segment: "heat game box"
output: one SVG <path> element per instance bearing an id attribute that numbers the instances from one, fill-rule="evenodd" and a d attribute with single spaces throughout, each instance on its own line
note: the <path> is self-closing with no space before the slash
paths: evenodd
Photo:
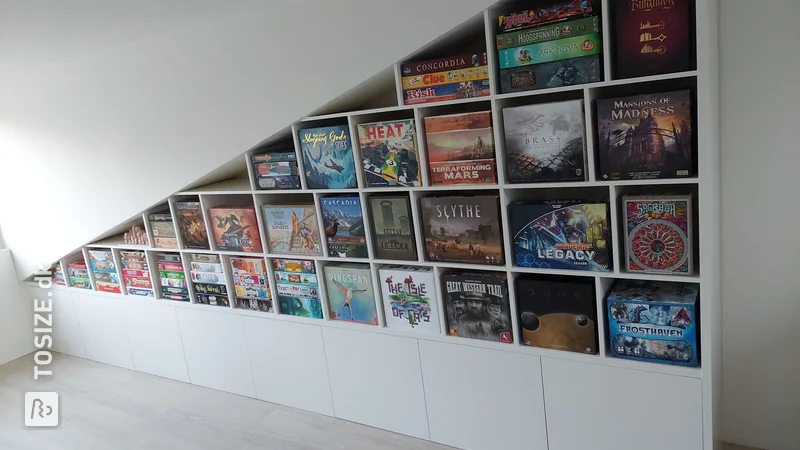
<path id="1" fill-rule="evenodd" d="M 378 325 L 377 313 L 370 266 L 366 264 L 350 263 L 335 263 L 326 265 L 324 269 L 326 288 L 330 310 L 330 319 L 355 322 L 371 325 Z"/>
<path id="2" fill-rule="evenodd" d="M 322 243 L 320 237 L 316 209 L 313 204 L 308 205 L 264 205 L 263 210 L 267 239 L 267 245 L 270 253 L 281 254 L 314 255 L 322 256 Z"/>
<path id="3" fill-rule="evenodd" d="M 258 253 L 262 251 L 262 247 L 255 210 L 254 206 L 224 206 L 209 209 L 209 215 L 215 239 L 217 250 L 226 251 L 251 252 Z"/>
<path id="4" fill-rule="evenodd" d="M 698 327 L 699 321 L 699 288 L 698 284 L 624 280 L 619 280 L 613 287 L 606 300 L 610 356 L 619 358 L 693 367 L 699 366 L 700 356 Z"/>
<path id="5" fill-rule="evenodd" d="M 385 186 L 421 186 L 419 158 L 417 148 L 417 137 L 414 119 L 358 124 L 358 135 L 365 180 L 368 187 Z"/>
<path id="6" fill-rule="evenodd" d="M 340 196 L 324 197 L 320 199 L 323 218 L 323 223 L 328 249 L 328 256 L 332 257 L 353 258 L 368 258 L 368 253 L 366 236 L 360 197 L 355 195 L 352 196 Z"/>
<path id="7" fill-rule="evenodd" d="M 446 321 L 449 335 L 477 339 L 509 343 L 513 343 L 511 320 L 506 274 L 502 273 L 475 271 L 456 271 L 445 272 L 442 276 L 442 287 L 446 312 Z"/>
<path id="8" fill-rule="evenodd" d="M 280 259 L 272 259 L 276 285 L 278 305 L 280 314 L 319 319 L 323 318 L 322 304 L 319 293 L 319 284 L 314 261 L 306 260 Z"/>
<path id="9" fill-rule="evenodd" d="M 693 274 L 692 209 L 692 196 L 624 196 L 623 201 L 623 217 L 624 217 L 626 268 L 629 272 L 689 275 Z"/>
<path id="10" fill-rule="evenodd" d="M 438 300 L 434 280 L 433 270 L 429 267 L 391 265 L 382 267 L 379 271 L 379 275 L 381 282 L 381 291 L 384 307 L 385 319 L 387 327 L 408 329 L 438 334 L 440 330 Z"/>
<path id="11" fill-rule="evenodd" d="M 384 195 L 380 196 L 376 195 L 369 198 L 372 232 L 374 243 L 373 247 L 376 258 L 381 259 L 410 260 L 417 260 L 416 245 L 411 210 L 409 195 L 395 196 Z"/>
<path id="12" fill-rule="evenodd" d="M 303 129 L 299 130 L 298 137 L 300 143 L 304 165 L 306 184 L 309 189 L 344 189 L 357 187 L 354 157 L 351 137 L 347 125 L 337 125 L 333 126 Z"/>
<path id="13" fill-rule="evenodd" d="M 491 114 L 490 110 L 482 112 L 450 115 L 425 118 L 426 143 L 431 183 L 433 185 L 480 184 L 493 184 L 497 183 L 495 149 Z"/>

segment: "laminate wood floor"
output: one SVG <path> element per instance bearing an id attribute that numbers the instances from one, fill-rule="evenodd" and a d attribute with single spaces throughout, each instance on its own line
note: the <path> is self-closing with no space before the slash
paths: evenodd
<path id="1" fill-rule="evenodd" d="M 0 449 L 27 450 L 57 449 L 61 450 L 132 449 L 297 450 L 345 449 L 350 450 L 441 450 L 452 448 L 357 424 L 274 404 L 157 377 L 56 353 L 51 381 L 33 380 L 33 361 L 30 355 L 0 366 Z M 24 394 L 28 391 L 54 391 L 60 394 L 61 426 L 56 429 L 29 429 L 24 426 Z"/>

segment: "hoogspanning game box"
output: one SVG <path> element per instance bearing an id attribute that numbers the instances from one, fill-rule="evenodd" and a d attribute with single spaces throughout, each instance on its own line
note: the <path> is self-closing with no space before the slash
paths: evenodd
<path id="1" fill-rule="evenodd" d="M 365 229 L 360 198 L 357 194 L 350 196 L 342 196 L 322 197 L 320 201 L 323 217 L 323 223 L 328 249 L 328 256 L 332 257 L 353 258 L 368 258 L 368 253 Z"/>
<path id="2" fill-rule="evenodd" d="M 692 213 L 692 196 L 624 196 L 623 201 L 623 217 L 624 217 L 626 268 L 628 272 L 636 272 L 691 275 L 693 270 Z"/>
<path id="3" fill-rule="evenodd" d="M 375 257 L 379 259 L 412 260 L 416 261 L 417 257 L 410 201 L 407 195 L 386 196 L 374 196 L 370 198 L 370 213 Z"/>
<path id="4" fill-rule="evenodd" d="M 307 260 L 279 259 L 272 259 L 276 285 L 279 313 L 289 315 L 319 319 L 323 318 L 322 305 L 319 294 L 319 286 L 314 261 Z"/>
<path id="5" fill-rule="evenodd" d="M 209 209 L 209 215 L 215 238 L 216 250 L 225 251 L 252 252 L 258 253 L 262 251 L 262 245 L 254 206 L 224 206 Z"/>
<path id="6" fill-rule="evenodd" d="M 242 258 L 234 257 L 230 259 L 234 289 L 234 308 L 245 309 L 264 312 L 274 312 L 272 297 L 270 291 L 267 271 L 263 258 Z"/>
<path id="7" fill-rule="evenodd" d="M 279 254 L 313 255 L 322 256 L 322 243 L 320 237 L 318 220 L 315 205 L 263 205 L 263 211 L 269 252 Z"/>
<path id="8" fill-rule="evenodd" d="M 348 263 L 334 263 L 324 266 L 326 289 L 330 311 L 330 319 L 355 322 L 372 325 L 378 325 L 377 311 L 370 267 L 368 264 Z"/>
<path id="9" fill-rule="evenodd" d="M 612 270 L 611 247 L 611 234 L 609 220 L 609 210 L 607 202 L 557 201 L 536 203 L 514 202 L 508 208 L 511 233 L 513 238 L 515 265 L 519 267 L 525 267 L 595 271 L 607 272 Z"/>
<path id="10" fill-rule="evenodd" d="M 699 366 L 699 288 L 698 284 L 645 281 L 619 280 L 613 287 L 606 300 L 609 346 L 609 354 L 614 357 L 666 364 L 694 367 Z"/>
<path id="11" fill-rule="evenodd" d="M 183 241 L 184 248 L 193 249 L 210 249 L 208 237 L 200 202 L 176 202 L 175 205 L 177 220 L 177 225 Z"/>
<path id="12" fill-rule="evenodd" d="M 693 164 L 694 158 L 692 94 L 690 90 L 679 91 L 597 100 L 597 118 L 599 146 L 598 158 L 600 178 L 604 180 L 674 178 L 686 178 L 694 175 Z"/>
<path id="13" fill-rule="evenodd" d="M 446 321 L 449 335 L 507 343 L 513 343 L 511 320 L 506 274 L 499 272 L 461 271 L 456 270 L 442 274 L 442 287 L 446 312 Z"/>
<path id="14" fill-rule="evenodd" d="M 563 102 L 527 105 L 503 109 L 508 174 L 510 183 L 558 182 L 563 181 L 585 181 L 586 177 L 584 157 L 585 153 L 585 117 L 582 100 L 572 100 Z"/>
<path id="15" fill-rule="evenodd" d="M 504 256 L 499 205 L 499 197 L 495 195 L 476 195 L 474 196 L 437 196 L 421 197 L 420 204 L 425 245 L 426 260 L 465 263 L 504 265 Z"/>
<path id="16" fill-rule="evenodd" d="M 306 184 L 309 189 L 341 189 L 357 187 L 357 183 L 353 153 L 352 144 L 347 124 L 334 126 L 304 129 L 299 130 L 298 138 L 301 146 L 304 165 Z"/>
<path id="17" fill-rule="evenodd" d="M 358 124 L 358 136 L 365 179 L 367 187 L 386 186 L 421 186 L 419 158 L 417 148 L 417 139 L 414 119 Z"/>
<path id="18" fill-rule="evenodd" d="M 478 184 L 493 184 L 497 183 L 495 149 L 491 115 L 491 111 L 449 115 L 425 118 L 426 146 L 431 185 Z"/>
<path id="19" fill-rule="evenodd" d="M 382 267 L 379 271 L 381 283 L 381 291 L 384 307 L 386 327 L 409 329 L 439 334 L 440 330 L 438 298 L 435 287 L 433 271 L 430 267 L 392 265 Z"/>

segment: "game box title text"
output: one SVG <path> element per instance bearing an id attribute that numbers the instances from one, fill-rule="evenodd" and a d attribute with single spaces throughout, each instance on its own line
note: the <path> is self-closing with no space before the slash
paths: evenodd
<path id="1" fill-rule="evenodd" d="M 631 11 L 650 11 L 657 8 L 664 9 L 670 9 L 675 7 L 675 0 L 630 0 L 629 5 Z"/>
<path id="2" fill-rule="evenodd" d="M 611 112 L 611 120 L 630 119 L 636 119 L 649 116 L 649 115 L 656 116 L 670 115 L 675 113 L 674 105 L 670 105 L 671 99 L 668 97 L 663 97 L 658 100 L 648 100 L 627 102 L 623 101 L 614 101 L 614 108 Z"/>
<path id="3" fill-rule="evenodd" d="M 639 217 L 643 216 L 655 211 L 661 214 L 669 213 L 674 216 L 676 213 L 676 205 L 673 203 L 653 203 L 641 204 L 641 203 L 637 205 Z"/>
<path id="4" fill-rule="evenodd" d="M 484 294 L 488 294 L 494 296 L 503 297 L 502 286 L 500 285 L 472 282 L 446 281 L 446 289 L 447 293 L 460 292 L 474 292 Z"/>
<path id="5" fill-rule="evenodd" d="M 304 133 L 301 142 L 304 144 L 310 144 L 315 147 L 319 144 L 326 144 L 331 143 L 335 149 L 344 149 L 348 147 L 347 143 L 348 137 L 344 129 L 339 132 L 335 131 L 325 132 L 318 132 L 314 133 L 308 132 Z"/>
<path id="6" fill-rule="evenodd" d="M 445 218 L 448 223 L 450 219 L 467 218 L 481 218 L 481 204 L 469 205 L 460 204 L 462 205 L 436 205 L 437 215 L 438 218 Z"/>

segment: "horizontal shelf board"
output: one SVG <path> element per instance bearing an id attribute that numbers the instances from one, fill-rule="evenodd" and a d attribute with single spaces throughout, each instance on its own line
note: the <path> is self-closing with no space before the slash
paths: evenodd
<path id="1" fill-rule="evenodd" d="M 670 80 L 684 78 L 695 77 L 699 74 L 697 70 L 693 70 L 691 71 L 679 72 L 642 77 L 608 80 L 596 84 L 600 85 L 592 87 L 614 86 L 645 83 Z"/>
<path id="2" fill-rule="evenodd" d="M 119 249 L 142 250 L 149 250 L 152 248 L 147 245 L 143 245 L 129 244 L 125 243 L 122 235 L 118 235 L 113 237 L 108 238 L 85 245 L 85 247 L 90 248 L 106 248 Z"/>
<path id="3" fill-rule="evenodd" d="M 215 183 L 190 189 L 178 193 L 175 195 L 189 195 L 212 194 L 252 194 L 252 187 L 248 178 L 234 178 Z"/>
<path id="4" fill-rule="evenodd" d="M 680 275 L 660 274 L 638 273 L 631 273 L 623 271 L 615 272 L 611 278 L 641 280 L 659 281 L 678 282 L 683 282 L 700 283 L 701 279 L 699 275 L 696 274 L 692 275 Z"/>
<path id="5" fill-rule="evenodd" d="M 699 179 L 695 177 L 696 178 L 680 178 L 658 179 L 621 180 L 606 181 L 600 180 L 593 182 L 593 185 L 629 186 L 648 185 L 678 185 L 695 184 L 699 183 Z"/>

